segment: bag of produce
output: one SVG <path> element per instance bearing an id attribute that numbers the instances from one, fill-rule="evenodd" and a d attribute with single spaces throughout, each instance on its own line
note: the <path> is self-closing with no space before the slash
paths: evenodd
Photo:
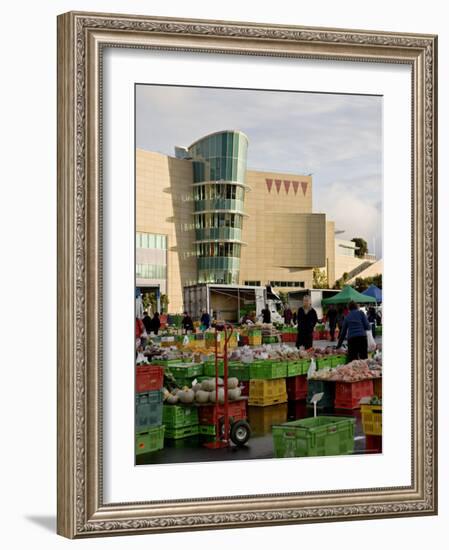
<path id="1" fill-rule="evenodd" d="M 374 351 L 376 348 L 376 344 L 371 330 L 367 330 L 369 331 L 366 331 L 366 334 L 368 342 L 368 350 L 370 351 Z"/>

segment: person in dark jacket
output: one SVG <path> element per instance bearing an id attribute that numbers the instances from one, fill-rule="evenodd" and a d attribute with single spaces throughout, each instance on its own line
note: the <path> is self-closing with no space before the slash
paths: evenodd
<path id="1" fill-rule="evenodd" d="M 289 306 L 290 305 L 286 305 L 286 307 L 284 311 L 284 319 L 285 325 L 290 326 L 292 321 L 292 317 L 293 317 L 292 311 Z"/>
<path id="2" fill-rule="evenodd" d="M 310 296 L 306 295 L 303 299 L 303 306 L 298 309 L 297 318 L 297 324 L 298 322 L 297 330 L 298 330 L 296 343 L 296 347 L 299 348 L 302 346 L 306 349 L 312 348 L 313 344 L 313 331 L 318 319 L 316 311 L 311 305 Z"/>
<path id="3" fill-rule="evenodd" d="M 209 328 L 210 328 L 211 323 L 211 319 L 209 314 L 206 309 L 203 309 L 202 315 L 200 321 L 202 326 L 202 330 L 206 330 Z"/>
<path id="4" fill-rule="evenodd" d="M 185 311 L 183 315 L 182 324 L 182 326 L 186 333 L 189 331 L 193 331 L 194 329 L 193 321 L 189 314 Z"/>
<path id="5" fill-rule="evenodd" d="M 151 322 L 151 331 L 156 335 L 157 335 L 161 325 L 159 314 L 158 312 L 155 312 L 153 318 Z"/>
<path id="6" fill-rule="evenodd" d="M 330 333 L 331 341 L 335 341 L 335 329 L 336 331 L 338 313 L 337 310 L 334 305 L 330 305 L 327 313 L 327 317 L 329 324 L 329 329 Z"/>
<path id="7" fill-rule="evenodd" d="M 371 327 L 373 338 L 375 338 L 376 334 L 377 315 L 375 309 L 372 305 L 368 310 L 367 319 L 371 326 Z"/>
<path id="8" fill-rule="evenodd" d="M 265 305 L 265 308 L 261 310 L 262 316 L 262 322 L 267 324 L 271 323 L 271 313 L 268 307 L 268 305 Z"/>
<path id="9" fill-rule="evenodd" d="M 340 348 L 345 338 L 347 338 L 348 346 L 347 362 L 350 362 L 355 359 L 366 359 L 368 355 L 368 345 L 366 331 L 371 329 L 366 316 L 363 312 L 359 310 L 358 305 L 352 300 L 348 305 L 349 313 L 345 318 L 338 342 L 337 348 Z"/>
<path id="10" fill-rule="evenodd" d="M 152 329 L 152 324 L 151 326 L 152 320 L 150 316 L 149 316 L 147 311 L 144 311 L 144 316 L 142 319 L 145 329 L 148 335 L 150 333 Z"/>

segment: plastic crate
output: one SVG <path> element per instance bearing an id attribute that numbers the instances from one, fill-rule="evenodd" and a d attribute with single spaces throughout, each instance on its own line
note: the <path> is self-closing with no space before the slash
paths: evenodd
<path id="1" fill-rule="evenodd" d="M 307 402 L 310 403 L 312 398 L 314 394 L 318 393 L 322 393 L 324 394 L 321 400 L 317 404 L 317 408 L 331 408 L 334 406 L 335 396 L 335 382 L 326 381 L 309 379 L 308 382 L 308 387 Z"/>
<path id="2" fill-rule="evenodd" d="M 163 404 L 163 422 L 167 429 L 171 429 L 198 424 L 199 420 L 197 407 Z"/>
<path id="3" fill-rule="evenodd" d="M 151 391 L 151 392 L 136 394 L 135 423 L 136 432 L 142 431 L 148 428 L 158 426 L 162 424 L 162 396 L 160 391 Z"/>
<path id="4" fill-rule="evenodd" d="M 181 439 L 197 435 L 199 434 L 199 428 L 198 423 L 194 425 L 186 426 L 178 428 L 172 428 L 170 429 L 166 427 L 165 432 L 165 439 Z"/>
<path id="5" fill-rule="evenodd" d="M 381 399 L 382 397 L 382 378 L 376 378 L 374 379 L 373 380 L 373 395 L 374 395 Z"/>
<path id="6" fill-rule="evenodd" d="M 157 359 L 153 359 L 151 363 L 154 365 L 162 366 L 163 367 L 167 367 L 167 366 L 179 364 L 181 362 L 180 359 L 173 359 L 167 360 Z"/>
<path id="7" fill-rule="evenodd" d="M 365 450 L 366 452 L 375 453 L 381 453 L 382 451 L 382 436 L 368 435 L 366 435 L 365 442 Z"/>
<path id="8" fill-rule="evenodd" d="M 273 434 L 275 457 L 279 458 L 292 457 L 321 456 L 331 456 L 347 454 L 353 452 L 354 446 L 354 436 L 355 418 L 319 416 L 286 423 L 272 428 Z"/>
<path id="9" fill-rule="evenodd" d="M 218 419 L 224 416 L 224 405 L 219 405 L 216 407 L 215 404 L 203 405 L 199 407 L 199 424 L 216 424 Z M 238 400 L 229 402 L 229 417 L 235 421 L 242 420 L 247 418 L 247 400 L 245 399 Z"/>
<path id="10" fill-rule="evenodd" d="M 214 377 L 215 377 L 216 373 L 215 368 L 215 362 L 213 361 L 205 361 L 203 364 L 203 371 L 205 376 Z M 218 376 L 222 377 L 224 374 L 224 365 L 222 360 L 218 360 Z"/>
<path id="11" fill-rule="evenodd" d="M 373 396 L 373 383 L 372 379 L 353 382 L 335 382 L 335 408 L 348 409 L 353 409 L 360 408 L 360 400 L 364 397 Z"/>
<path id="12" fill-rule="evenodd" d="M 293 401 L 298 400 L 303 400 L 307 398 L 308 385 L 307 376 L 305 375 L 300 375 L 292 378 L 288 378 L 286 383 L 288 399 Z"/>
<path id="13" fill-rule="evenodd" d="M 241 395 L 244 396 L 248 397 L 249 395 L 250 381 L 248 380 L 244 380 L 246 381 L 240 381 Z"/>
<path id="14" fill-rule="evenodd" d="M 142 432 L 136 433 L 135 440 L 135 451 L 136 455 L 139 455 L 157 451 L 164 448 L 164 436 L 165 426 L 162 425 Z"/>
<path id="15" fill-rule="evenodd" d="M 165 369 L 165 373 L 173 375 L 176 380 L 178 378 L 183 379 L 192 378 L 203 375 L 203 363 L 177 363 L 169 365 Z"/>
<path id="16" fill-rule="evenodd" d="M 288 408 L 287 403 L 283 403 L 265 407 L 255 406 L 250 406 L 248 412 L 248 421 L 251 427 L 252 436 L 262 436 L 267 434 L 271 434 L 272 426 L 278 424 L 285 423 L 288 418 L 287 414 Z"/>
<path id="17" fill-rule="evenodd" d="M 161 389 L 163 384 L 163 369 L 161 366 L 153 365 L 140 365 L 136 367 L 136 392 L 138 393 Z"/>
<path id="18" fill-rule="evenodd" d="M 273 361 L 256 361 L 250 365 L 250 379 L 265 380 L 284 378 L 287 376 L 287 362 Z"/>
<path id="19" fill-rule="evenodd" d="M 327 357 L 317 358 L 315 359 L 317 370 L 319 370 L 325 368 L 332 368 L 332 360 L 333 362 L 332 356 L 325 356 Z"/>
<path id="20" fill-rule="evenodd" d="M 367 435 L 382 436 L 382 405 L 361 404 L 361 413 L 363 432 Z"/>
<path id="21" fill-rule="evenodd" d="M 342 354 L 337 354 L 339 355 L 332 355 L 331 358 L 331 367 L 334 368 L 338 367 L 338 366 L 346 364 L 347 356 Z"/>
<path id="22" fill-rule="evenodd" d="M 216 434 L 216 425 L 214 424 L 200 424 L 198 427 L 198 432 L 200 435 L 209 436 L 215 436 Z"/>
<path id="23" fill-rule="evenodd" d="M 250 378 L 250 365 L 246 363 L 236 362 L 230 362 L 228 367 L 228 371 L 229 377 L 236 377 L 240 381 L 248 381 Z"/>
<path id="24" fill-rule="evenodd" d="M 267 406 L 287 402 L 286 382 L 285 378 L 278 378 L 280 379 L 262 380 L 254 379 L 250 380 L 249 401 L 249 405 L 260 406 Z"/>
<path id="25" fill-rule="evenodd" d="M 289 361 L 287 364 L 287 377 L 292 377 L 300 375 L 307 374 L 310 364 L 310 360 L 306 359 L 294 361 Z"/>

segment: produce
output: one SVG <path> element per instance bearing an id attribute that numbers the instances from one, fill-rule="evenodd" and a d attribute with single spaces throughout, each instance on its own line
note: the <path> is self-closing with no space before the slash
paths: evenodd
<path id="1" fill-rule="evenodd" d="M 200 390 L 196 392 L 195 396 L 195 400 L 199 403 L 207 403 L 209 400 L 209 393 L 208 391 Z"/>
<path id="2" fill-rule="evenodd" d="M 179 396 L 177 395 L 171 395 L 171 394 L 166 398 L 167 403 L 172 404 L 177 404 L 179 401 Z"/>
<path id="3" fill-rule="evenodd" d="M 233 377 L 228 379 L 228 389 L 233 389 L 238 388 L 239 382 L 239 381 L 237 378 Z"/>
<path id="4" fill-rule="evenodd" d="M 177 396 L 179 396 L 179 399 L 182 403 L 187 404 L 193 403 L 195 395 L 193 391 L 193 390 L 186 389 L 178 392 Z"/>
<path id="5" fill-rule="evenodd" d="M 324 380 L 346 382 L 354 382 L 368 379 L 377 378 L 382 376 L 382 366 L 375 360 L 355 360 L 345 365 L 342 365 L 333 369 L 322 369 L 317 371 L 312 374 L 311 378 L 317 380 Z"/>
<path id="6" fill-rule="evenodd" d="M 237 387 L 236 388 L 228 390 L 228 396 L 230 400 L 235 400 L 241 397 L 241 388 Z"/>

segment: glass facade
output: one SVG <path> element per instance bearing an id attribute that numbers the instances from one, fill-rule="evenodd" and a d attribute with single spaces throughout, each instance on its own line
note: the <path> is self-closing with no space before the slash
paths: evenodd
<path id="1" fill-rule="evenodd" d="M 165 279 L 167 274 L 166 265 L 140 264 L 136 264 L 136 277 L 146 279 Z"/>
<path id="2" fill-rule="evenodd" d="M 237 284 L 239 279 L 241 244 L 241 234 L 244 210 L 246 168 L 248 139 L 241 131 L 223 131 L 205 137 L 192 144 L 188 149 L 189 156 L 192 160 L 194 185 L 193 189 L 198 277 L 198 282 Z"/>
<path id="3" fill-rule="evenodd" d="M 137 232 L 136 235 L 136 248 L 152 249 L 167 250 L 167 236 L 163 235 Z"/>

